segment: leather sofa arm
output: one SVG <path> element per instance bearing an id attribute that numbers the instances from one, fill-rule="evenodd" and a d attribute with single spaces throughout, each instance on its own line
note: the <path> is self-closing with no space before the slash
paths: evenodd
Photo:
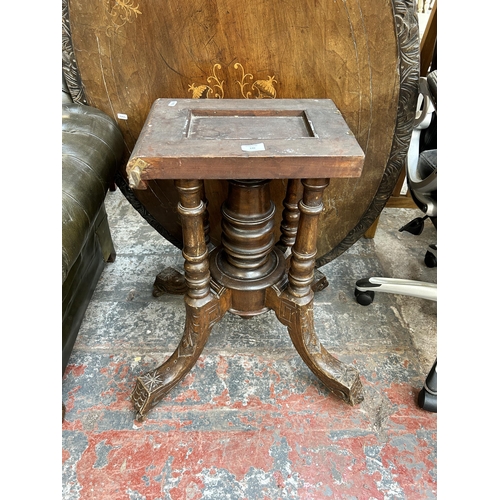
<path id="1" fill-rule="evenodd" d="M 103 112 L 95 108 L 75 103 L 62 104 L 62 279 L 63 283 L 86 241 L 93 223 L 105 198 L 108 188 L 116 176 L 124 148 L 123 136 L 115 122 Z"/>

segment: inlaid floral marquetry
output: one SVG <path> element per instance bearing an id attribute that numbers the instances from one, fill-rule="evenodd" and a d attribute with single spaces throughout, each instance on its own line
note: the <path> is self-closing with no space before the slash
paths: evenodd
<path id="1" fill-rule="evenodd" d="M 254 98 L 259 99 L 269 98 L 273 99 L 277 97 L 277 93 L 274 84 L 278 84 L 274 76 L 267 76 L 267 79 L 259 79 L 254 81 L 254 76 L 250 73 L 246 73 L 243 66 L 239 63 L 235 63 L 232 68 L 236 71 L 241 73 L 240 78 L 233 81 L 239 88 L 241 96 L 246 99 Z M 207 79 L 207 84 L 197 84 L 193 83 L 188 87 L 188 91 L 192 93 L 192 97 L 196 99 L 203 98 L 211 98 L 209 97 L 224 99 L 224 87 L 225 81 L 220 79 L 219 73 L 222 68 L 221 64 L 216 63 L 212 69 L 212 73 Z"/>
<path id="2" fill-rule="evenodd" d="M 106 32 L 107 36 L 111 36 L 114 31 L 116 33 L 119 29 L 127 23 L 131 23 L 142 13 L 139 9 L 139 4 L 134 5 L 134 0 L 114 0 L 114 6 L 112 1 L 109 1 L 111 22 L 107 27 Z"/>
<path id="3" fill-rule="evenodd" d="M 366 155 L 366 166 L 361 179 L 344 179 L 329 186 L 324 195 L 324 214 L 319 223 L 317 264 L 319 268 L 342 254 L 370 228 L 391 196 L 404 165 L 411 138 L 418 91 L 420 40 L 415 0 L 331 0 L 296 2 L 277 0 L 270 2 L 242 2 L 238 0 L 211 0 L 207 2 L 177 2 L 166 0 L 63 0 L 63 74 L 73 101 L 94 106 L 116 119 L 124 137 L 127 157 L 137 141 L 152 102 L 159 97 L 187 98 L 201 100 L 249 100 L 268 103 L 283 98 L 328 98 L 334 100 Z M 127 199 L 147 222 L 168 241 L 178 248 L 182 248 L 182 233 L 176 209 L 178 196 L 172 180 L 149 183 L 144 194 L 128 186 L 125 162 L 121 162 L 116 183 Z M 225 180 L 207 181 L 206 198 L 213 208 L 224 202 Z M 211 209 L 209 235 L 214 244 L 219 244 L 221 236 L 220 213 Z M 284 185 L 273 181 L 270 192 L 277 207 L 282 200 Z"/>

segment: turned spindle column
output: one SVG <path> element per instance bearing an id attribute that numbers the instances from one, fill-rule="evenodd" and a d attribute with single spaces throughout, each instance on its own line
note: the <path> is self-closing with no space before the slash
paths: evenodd
<path id="1" fill-rule="evenodd" d="M 221 246 L 212 253 L 210 267 L 213 280 L 218 284 L 232 290 L 232 303 L 230 311 L 243 317 L 255 316 L 269 310 L 265 305 L 265 289 L 284 277 L 285 265 L 283 254 L 274 248 L 274 221 L 275 207 L 270 195 L 269 180 L 230 180 L 227 200 L 222 207 L 222 229 Z"/>
<path id="2" fill-rule="evenodd" d="M 298 205 L 303 196 L 303 186 L 300 179 L 288 179 L 286 194 L 283 203 L 284 208 L 282 212 L 282 222 L 280 226 L 281 234 L 280 240 L 277 245 L 282 249 L 286 256 L 288 256 L 289 251 L 295 242 L 299 223 L 300 213 Z"/>
<path id="3" fill-rule="evenodd" d="M 322 196 L 325 188 L 329 185 L 329 179 L 309 179 L 301 181 L 304 187 L 303 198 L 299 203 L 299 208 L 300 214 L 296 239 L 291 251 L 291 260 L 288 275 L 288 289 L 290 294 L 298 298 L 307 297 L 312 299 L 312 295 L 311 286 L 314 280 L 315 259 L 317 251 L 317 235 L 318 219 L 323 210 Z"/>
<path id="4" fill-rule="evenodd" d="M 200 180 L 176 180 L 175 183 L 180 199 L 178 206 L 183 232 L 183 250 L 185 278 L 187 286 L 187 293 L 186 300 L 193 304 L 202 304 L 204 300 L 210 293 L 210 277 L 208 261 L 208 250 L 205 239 L 205 205 L 202 200 L 203 184 Z"/>

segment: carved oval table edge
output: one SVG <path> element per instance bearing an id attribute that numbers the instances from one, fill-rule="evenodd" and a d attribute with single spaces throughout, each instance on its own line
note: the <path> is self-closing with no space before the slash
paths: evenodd
<path id="1" fill-rule="evenodd" d="M 81 104 L 87 104 L 87 101 L 83 85 L 75 56 L 73 47 L 69 15 L 69 8 L 68 4 L 69 0 L 62 0 L 62 69 L 66 84 L 71 95 L 73 102 Z"/>
<path id="2" fill-rule="evenodd" d="M 338 245 L 325 255 L 317 259 L 316 264 L 318 268 L 330 262 L 339 256 L 354 244 L 369 228 L 380 214 L 391 195 L 403 167 L 411 139 L 418 93 L 419 71 L 420 60 L 419 56 L 420 46 L 418 19 L 413 0 L 393 0 L 393 7 L 399 57 L 400 91 L 399 96 L 395 132 L 387 165 L 382 177 L 379 187 L 373 200 L 358 223 Z"/>
<path id="3" fill-rule="evenodd" d="M 417 14 L 413 0 L 392 0 L 395 26 L 399 57 L 400 89 L 395 132 L 387 166 L 384 172 L 378 189 L 373 200 L 358 223 L 338 245 L 325 255 L 317 259 L 316 264 L 318 268 L 332 261 L 346 251 L 362 236 L 380 214 L 392 192 L 402 169 L 411 138 L 414 118 L 414 112 L 408 112 L 408 108 L 415 110 L 418 94 L 419 60 L 420 45 Z M 85 92 L 73 51 L 68 6 L 68 0 L 62 0 L 62 21 L 63 41 L 62 45 L 63 61 L 63 73 L 74 102 L 86 104 Z M 123 178 L 117 175 L 117 184 L 124 196 L 140 214 L 158 233 L 178 248 L 182 248 L 182 243 L 161 225 L 157 221 L 142 204 Z"/>

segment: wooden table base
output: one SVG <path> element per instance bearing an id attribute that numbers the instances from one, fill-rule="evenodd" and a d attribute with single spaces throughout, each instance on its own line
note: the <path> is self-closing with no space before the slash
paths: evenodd
<path id="1" fill-rule="evenodd" d="M 203 350 L 212 328 L 229 311 L 246 318 L 272 309 L 280 322 L 286 326 L 295 348 L 314 374 L 334 393 L 353 406 L 363 400 L 361 383 L 356 369 L 343 363 L 330 354 L 322 345 L 315 332 L 313 316 L 313 284 L 315 280 L 315 262 L 318 219 L 323 209 L 322 196 L 329 179 L 290 179 L 288 185 L 284 206 L 280 243 L 275 244 L 273 230 L 275 206 L 271 200 L 268 180 L 230 180 L 228 197 L 222 208 L 222 245 L 209 253 L 205 238 L 207 218 L 203 198 L 203 182 L 199 180 L 175 180 L 180 199 L 178 207 L 183 231 L 183 246 L 186 318 L 183 336 L 175 352 L 159 367 L 138 377 L 132 397 L 138 420 L 142 420 L 147 414 L 192 368 Z M 179 285 L 179 276 L 174 275 L 175 280 Z"/>

